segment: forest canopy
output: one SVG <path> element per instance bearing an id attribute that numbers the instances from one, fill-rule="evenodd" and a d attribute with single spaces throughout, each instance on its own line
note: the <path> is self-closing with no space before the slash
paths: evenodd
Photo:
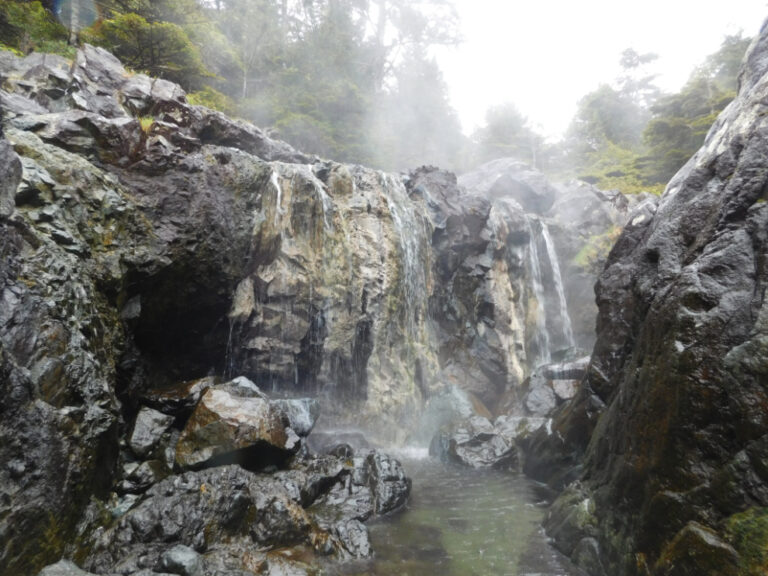
<path id="1" fill-rule="evenodd" d="M 85 42 L 106 47 L 132 69 L 177 82 L 188 91 L 190 101 L 250 120 L 300 149 L 325 157 L 391 170 L 405 170 L 423 164 L 439 165 L 460 172 L 497 157 L 514 156 L 557 178 L 580 178 L 603 188 L 615 188 L 625 192 L 660 191 L 671 177 L 699 147 L 715 118 L 735 96 L 739 66 L 750 40 L 739 35 L 727 36 L 718 51 L 705 59 L 678 93 L 664 94 L 657 88 L 653 71 L 656 55 L 627 49 L 618 58 L 622 73 L 583 96 L 564 139 L 548 143 L 512 102 L 502 101 L 487 111 L 484 124 L 465 137 L 434 54 L 434 48 L 459 44 L 461 24 L 452 0 L 51 0 L 40 1 L 0 0 L 0 48 L 26 53 L 37 49 L 72 56 L 76 44 Z"/>

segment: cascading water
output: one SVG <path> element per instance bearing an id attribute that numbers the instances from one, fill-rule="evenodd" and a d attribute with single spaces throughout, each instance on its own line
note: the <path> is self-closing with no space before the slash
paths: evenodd
<path id="1" fill-rule="evenodd" d="M 533 220 L 527 218 L 530 234 L 528 255 L 531 273 L 531 281 L 537 304 L 537 311 L 536 320 L 537 326 L 536 343 L 538 350 L 536 361 L 537 366 L 551 362 L 553 335 L 553 330 L 558 319 L 562 334 L 562 342 L 569 348 L 574 346 L 573 331 L 567 304 L 559 261 L 547 224 L 541 220 Z M 557 314 L 547 309 L 547 301 L 546 288 L 543 283 L 542 260 L 540 256 L 536 231 L 539 230 L 539 234 L 544 245 L 552 279 L 552 288 L 557 297 Z"/>
<path id="2" fill-rule="evenodd" d="M 427 309 L 427 287 L 426 274 L 427 266 L 424 260 L 421 247 L 422 239 L 426 242 L 427 234 L 425 222 L 414 208 L 403 182 L 388 174 L 380 173 L 380 179 L 385 191 L 385 197 L 396 233 L 398 237 L 403 257 L 402 265 L 403 275 L 403 300 L 406 316 L 406 328 L 410 337 L 416 336 L 419 319 L 423 319 Z"/>
<path id="3" fill-rule="evenodd" d="M 531 280 L 537 307 L 536 316 L 536 341 L 538 352 L 536 360 L 537 365 L 545 364 L 551 362 L 550 335 L 548 330 L 545 306 L 545 294 L 542 280 L 541 263 L 538 252 L 537 241 L 535 231 L 530 219 L 527 218 L 527 222 L 529 231 L 529 247 L 528 252 L 531 276 Z"/>
<path id="4" fill-rule="evenodd" d="M 555 289 L 558 297 L 559 314 L 562 325 L 563 336 L 569 347 L 573 347 L 574 343 L 572 327 L 567 305 L 558 257 L 546 223 L 541 220 L 541 232 L 546 248 L 552 271 Z"/>
<path id="5" fill-rule="evenodd" d="M 270 182 L 274 188 L 276 192 L 275 212 L 274 219 L 274 223 L 276 227 L 279 223 L 280 215 L 282 212 L 282 188 L 279 180 L 279 176 L 277 172 L 273 171 L 270 177 Z"/>

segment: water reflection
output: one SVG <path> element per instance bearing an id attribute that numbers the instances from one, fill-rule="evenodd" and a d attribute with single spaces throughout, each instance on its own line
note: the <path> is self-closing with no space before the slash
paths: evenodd
<path id="1" fill-rule="evenodd" d="M 413 491 L 407 510 L 370 525 L 371 540 L 377 555 L 372 560 L 349 563 L 333 570 L 330 574 L 341 576 L 532 576 L 575 576 L 581 573 L 549 546 L 539 527 L 545 513 L 532 482 L 523 477 L 495 471 L 480 471 L 450 467 L 429 459 L 414 459 L 418 454 L 400 455 L 408 474 L 413 480 Z"/>

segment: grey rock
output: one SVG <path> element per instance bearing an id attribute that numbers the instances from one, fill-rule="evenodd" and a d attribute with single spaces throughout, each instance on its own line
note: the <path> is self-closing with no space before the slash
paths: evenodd
<path id="1" fill-rule="evenodd" d="M 142 393 L 141 400 L 162 413 L 176 415 L 191 413 L 206 390 L 216 385 L 216 380 L 213 376 L 185 382 L 175 385 L 151 389 Z"/>
<path id="2" fill-rule="evenodd" d="M 580 383 L 580 380 L 554 380 L 552 383 L 552 388 L 559 403 L 560 402 L 572 399 L 578 391 Z"/>
<path id="3" fill-rule="evenodd" d="M 183 576 L 201 576 L 203 572 L 203 564 L 201 555 L 196 551 L 188 546 L 180 545 L 176 545 L 162 554 L 158 565 L 159 569 L 167 573 Z"/>
<path id="4" fill-rule="evenodd" d="M 214 386 L 215 389 L 225 391 L 233 396 L 247 398 L 260 398 L 268 401 L 267 395 L 262 392 L 257 385 L 247 378 L 243 376 L 240 376 L 228 382 Z"/>
<path id="5" fill-rule="evenodd" d="M 374 509 L 376 514 L 386 514 L 396 510 L 405 504 L 410 493 L 411 485 L 410 479 L 406 477 L 403 467 L 399 461 L 381 452 L 373 451 L 365 458 L 364 473 L 368 478 L 368 484 L 374 496 Z"/>
<path id="6" fill-rule="evenodd" d="M 542 174 L 531 169 L 525 164 L 510 158 L 505 158 L 492 161 L 482 166 L 475 171 L 462 176 L 459 181 L 461 185 L 474 190 L 481 190 L 494 197 L 501 197 L 510 198 L 518 202 L 528 213 L 543 214 L 549 210 L 553 203 L 557 194 L 556 189 L 546 180 Z"/>
<path id="7" fill-rule="evenodd" d="M 649 570 L 662 574 L 739 573 L 737 558 L 729 547 L 723 527 L 733 515 L 751 507 L 768 505 L 768 475 L 757 457 L 748 457 L 750 449 L 759 454 L 768 426 L 763 408 L 768 350 L 766 299 L 759 295 L 768 280 L 764 262 L 768 245 L 768 207 L 766 203 L 765 98 L 768 93 L 768 28 L 764 25 L 745 58 L 738 97 L 721 113 L 697 154 L 673 177 L 656 207 L 639 203 L 608 257 L 595 291 L 599 308 L 597 339 L 588 371 L 575 398 L 554 417 L 553 435 L 533 442 L 527 463 L 545 480 L 583 460 L 583 485 L 594 505 L 595 537 L 601 544 L 601 559 L 607 574 L 630 574 L 623 559 L 626 549 L 645 559 Z M 572 538 L 562 550 L 572 552 Z M 608 527 L 625 526 L 620 533 Z"/>
<path id="8" fill-rule="evenodd" d="M 339 519 L 347 519 L 365 521 L 373 516 L 391 513 L 402 507 L 407 501 L 411 487 L 410 479 L 406 477 L 400 462 L 386 455 L 376 451 L 370 451 L 367 455 L 354 457 L 354 468 L 348 477 L 333 486 L 331 490 L 316 500 L 310 509 L 322 527 L 332 531 L 339 529 L 338 525 Z M 348 529 L 355 529 L 347 535 L 352 539 L 353 550 L 348 550 L 356 556 L 360 550 L 355 542 L 355 531 L 357 524 Z"/>
<path id="9" fill-rule="evenodd" d="M 299 439 L 287 425 L 282 410 L 263 398 L 236 396 L 221 388 L 213 387 L 205 391 L 182 432 L 176 447 L 176 464 L 183 469 L 214 463 L 217 457 L 224 457 L 250 448 L 266 447 L 262 457 L 267 458 L 271 451 L 280 453 L 284 459 L 299 448 Z M 260 465 L 267 462 L 260 462 L 262 455 L 256 453 L 249 456 L 249 465 Z"/>
<path id="10" fill-rule="evenodd" d="M 475 468 L 517 469 L 518 464 L 518 450 L 513 438 L 501 433 L 494 426 L 487 418 L 476 416 L 464 422 L 439 432 L 430 443 L 430 454 L 443 460 Z"/>
<path id="11" fill-rule="evenodd" d="M 134 453 L 140 457 L 146 457 L 157 444 L 167 429 L 174 421 L 173 417 L 147 407 L 142 407 L 137 415 L 132 432 L 128 440 L 129 445 Z"/>
<path id="12" fill-rule="evenodd" d="M 171 471 L 168 466 L 164 462 L 157 460 L 143 461 L 137 466 L 133 467 L 125 476 L 124 480 L 120 484 L 120 491 L 130 493 L 139 493 L 144 491 L 151 486 L 157 483 L 169 475 Z"/>
<path id="13" fill-rule="evenodd" d="M 71 561 L 63 559 L 56 563 L 57 564 L 50 565 L 44 568 L 39 572 L 38 576 L 96 576 L 81 569 Z"/>
<path id="14" fill-rule="evenodd" d="M 320 413 L 320 406 L 317 400 L 309 398 L 304 398 L 300 399 L 278 399 L 272 401 L 272 405 L 277 406 L 286 416 L 292 430 L 302 437 L 308 436 L 314 427 Z"/>
<path id="15" fill-rule="evenodd" d="M 371 556 L 372 549 L 367 529 L 362 523 L 357 520 L 349 520 L 337 523 L 332 529 L 332 533 L 343 543 L 345 548 L 352 557 L 357 558 L 365 558 Z"/>
<path id="16" fill-rule="evenodd" d="M 5 174 L 0 182 L 0 219 L 9 218 L 15 209 L 15 200 L 16 188 L 21 180 L 22 172 L 22 166 L 19 159 L 8 142 L 0 136 L 0 174 Z"/>
<path id="17" fill-rule="evenodd" d="M 528 391 L 524 399 L 524 406 L 529 413 L 534 416 L 545 417 L 550 415 L 557 405 L 557 398 L 549 380 L 535 374 L 530 378 Z"/>

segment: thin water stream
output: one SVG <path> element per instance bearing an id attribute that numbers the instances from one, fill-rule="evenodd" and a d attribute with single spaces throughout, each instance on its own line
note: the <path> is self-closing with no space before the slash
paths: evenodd
<path id="1" fill-rule="evenodd" d="M 523 476 L 490 470 L 473 470 L 449 466 L 432 459 L 401 458 L 407 473 L 413 480 L 412 494 L 407 509 L 369 525 L 375 555 L 373 559 L 345 564 L 331 573 L 336 576 L 578 576 L 580 572 L 550 546 L 539 526 L 546 512 L 534 484 Z"/>

